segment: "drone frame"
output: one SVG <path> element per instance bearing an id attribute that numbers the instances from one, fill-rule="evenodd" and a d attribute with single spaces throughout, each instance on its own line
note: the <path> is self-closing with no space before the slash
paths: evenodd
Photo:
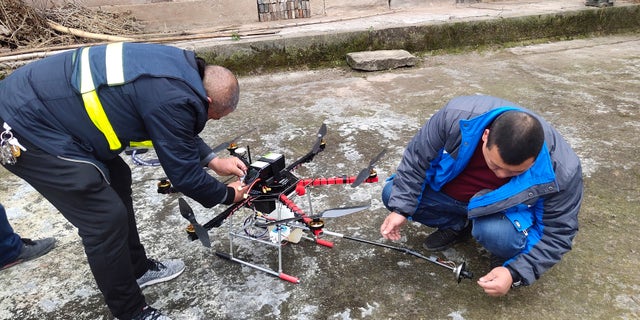
<path id="1" fill-rule="evenodd" d="M 298 167 L 313 160 L 316 155 L 324 150 L 326 145 L 324 138 L 327 126 L 323 123 L 317 135 L 317 139 L 311 151 L 284 168 L 278 169 L 263 181 L 260 170 L 249 177 L 245 176 L 245 183 L 250 187 L 244 200 L 233 204 L 203 225 L 197 222 L 191 208 L 180 198 L 180 212 L 190 223 L 186 230 L 191 240 L 199 239 L 205 247 L 210 247 L 208 230 L 219 227 L 228 219 L 229 252 L 215 251 L 218 257 L 262 271 L 286 281 L 296 284 L 300 283 L 300 279 L 283 272 L 283 257 L 282 248 L 284 244 L 305 239 L 329 248 L 334 246 L 333 242 L 322 239 L 321 235 L 327 235 L 383 247 L 412 255 L 453 271 L 458 283 L 463 278 L 472 279 L 473 273 L 468 270 L 465 262 L 459 264 L 433 256 L 427 257 L 407 248 L 393 246 L 378 242 L 348 236 L 323 229 L 326 212 L 330 211 L 334 217 L 354 213 L 368 208 L 369 205 L 326 210 L 318 215 L 314 215 L 310 194 L 306 188 L 313 186 L 343 184 L 349 184 L 354 188 L 363 183 L 378 183 L 378 177 L 373 165 L 385 154 L 386 148 L 370 161 L 368 167 L 361 170 L 357 176 L 341 176 L 329 178 L 299 178 L 292 172 Z M 246 261 L 234 255 L 234 242 L 237 238 L 263 244 L 277 248 L 278 256 L 277 270 Z M 275 231 L 275 239 L 266 240 L 246 232 L 247 222 L 251 218 L 254 227 L 263 228 L 263 234 Z M 250 154 L 237 152 L 239 148 L 235 142 L 226 142 L 229 153 L 240 158 L 249 167 L 251 163 Z M 235 212 L 242 208 L 252 209 L 253 213 L 245 219 L 244 227 L 239 229 L 233 217 Z M 306 195 L 309 202 L 309 214 L 305 213 L 291 198 L 295 195 L 300 196 Z M 300 231 L 296 240 L 292 241 L 283 232 L 287 228 Z M 290 211 L 290 215 L 283 218 L 282 214 L 285 209 Z M 282 160 L 279 165 L 284 167 L 284 157 Z M 222 149 L 222 144 L 215 148 Z M 275 217 L 268 215 L 276 213 Z"/>

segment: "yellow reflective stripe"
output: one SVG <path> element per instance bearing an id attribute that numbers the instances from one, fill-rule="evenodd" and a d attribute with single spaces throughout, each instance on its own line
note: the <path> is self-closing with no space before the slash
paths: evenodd
<path id="1" fill-rule="evenodd" d="M 81 78 L 80 85 L 80 90 L 83 94 L 87 92 L 95 90 L 94 82 L 93 82 L 90 64 L 89 59 L 89 48 L 82 49 L 80 65 Z"/>
<path id="2" fill-rule="evenodd" d="M 114 85 L 119 85 L 125 82 L 124 78 L 123 59 L 123 43 L 122 42 L 118 43 L 114 43 L 106 45 L 105 62 L 105 67 L 107 80 L 107 84 L 111 86 Z"/>
<path id="3" fill-rule="evenodd" d="M 105 113 L 101 103 L 95 90 L 82 94 L 85 108 L 90 118 L 99 131 L 101 131 L 107 140 L 111 150 L 116 150 L 121 148 L 121 144 L 112 127 Z"/>
<path id="4" fill-rule="evenodd" d="M 129 146 L 133 148 L 137 148 L 144 147 L 151 148 L 153 147 L 152 142 L 151 140 L 148 140 L 144 141 L 130 141 Z"/>
<path id="5" fill-rule="evenodd" d="M 80 64 L 80 90 L 84 104 L 85 109 L 89 117 L 98 130 L 105 136 L 111 150 L 117 150 L 121 148 L 121 144 L 112 127 L 95 90 L 95 85 L 93 81 L 91 67 L 89 59 L 89 52 L 90 48 L 83 48 L 82 50 Z M 118 60 L 122 63 L 122 57 Z"/>

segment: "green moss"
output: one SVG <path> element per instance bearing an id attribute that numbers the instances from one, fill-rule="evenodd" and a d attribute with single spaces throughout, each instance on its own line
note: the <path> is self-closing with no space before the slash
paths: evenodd
<path id="1" fill-rule="evenodd" d="M 375 30 L 371 28 L 365 31 L 323 36 L 304 41 L 304 45 L 297 45 L 289 40 L 284 40 L 283 45 L 258 48 L 225 56 L 211 53 L 206 61 L 226 66 L 240 74 L 251 74 L 288 69 L 336 67 L 346 66 L 345 55 L 350 52 L 390 49 L 403 49 L 418 55 L 462 52 L 500 47 L 505 47 L 571 39 L 634 32 L 640 32 L 640 6 L 633 5 L 590 10 L 583 10 L 567 13 L 498 19 L 470 22 L 461 22 Z"/>

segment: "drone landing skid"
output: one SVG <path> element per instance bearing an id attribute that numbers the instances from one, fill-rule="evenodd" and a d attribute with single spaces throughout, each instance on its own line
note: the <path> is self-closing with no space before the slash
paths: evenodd
<path id="1" fill-rule="evenodd" d="M 216 255 L 222 258 L 245 265 L 250 267 L 267 273 L 277 277 L 281 279 L 298 285 L 301 281 L 297 278 L 286 274 L 281 272 L 277 272 L 273 270 L 253 264 L 243 260 L 234 257 L 229 254 L 223 252 L 217 251 Z"/>
<path id="2" fill-rule="evenodd" d="M 287 274 L 283 272 L 282 254 L 282 247 L 288 243 L 298 243 L 301 239 L 314 240 L 304 235 L 306 228 L 301 223 L 299 227 L 293 227 L 286 224 L 279 224 L 267 225 L 267 222 L 258 223 L 257 217 L 263 220 L 267 217 L 276 221 L 289 218 L 295 215 L 290 208 L 282 204 L 269 215 L 253 212 L 241 223 L 234 222 L 235 215 L 228 216 L 229 253 L 217 251 L 216 255 L 221 258 L 234 262 L 262 271 L 286 281 L 296 284 L 300 283 L 299 278 Z M 234 257 L 235 243 L 238 240 L 246 240 L 277 248 L 278 256 L 278 262 L 277 271 L 265 266 L 260 266 L 256 264 Z M 331 247 L 333 244 L 326 241 L 314 241 L 319 244 Z M 331 245 L 324 244 L 326 242 Z"/>

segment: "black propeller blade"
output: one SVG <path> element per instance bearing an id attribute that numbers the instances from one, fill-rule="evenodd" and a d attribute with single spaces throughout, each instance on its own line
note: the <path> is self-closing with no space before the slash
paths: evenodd
<path id="1" fill-rule="evenodd" d="M 193 210 L 183 198 L 179 198 L 179 207 L 181 215 L 190 222 L 193 226 L 196 234 L 204 246 L 210 248 L 211 246 L 209 235 L 206 229 L 198 223 L 195 217 Z"/>
<path id="2" fill-rule="evenodd" d="M 312 149 L 311 153 L 315 154 L 319 152 L 321 147 L 322 140 L 326 134 L 327 132 L 327 128 L 326 124 L 323 123 L 320 128 L 317 134 L 317 139 Z"/>
<path id="3" fill-rule="evenodd" d="M 324 149 L 323 139 L 327 132 L 326 124 L 323 123 L 320 128 L 317 134 L 317 138 L 312 148 L 308 153 L 292 163 L 284 170 L 289 171 L 296 169 L 295 168 L 300 165 L 300 164 L 310 162 L 315 156 L 317 154 Z"/>
<path id="4" fill-rule="evenodd" d="M 352 182 L 351 187 L 356 187 L 366 180 L 369 176 L 373 167 L 382 157 L 386 152 L 386 149 L 383 149 L 378 155 L 371 160 L 368 167 L 360 171 L 353 183 Z"/>
<path id="5" fill-rule="evenodd" d="M 244 135 L 256 130 L 256 128 L 251 128 L 235 137 L 232 139 L 222 143 L 213 148 L 213 152 L 217 153 L 229 147 L 229 145 L 237 140 Z"/>

